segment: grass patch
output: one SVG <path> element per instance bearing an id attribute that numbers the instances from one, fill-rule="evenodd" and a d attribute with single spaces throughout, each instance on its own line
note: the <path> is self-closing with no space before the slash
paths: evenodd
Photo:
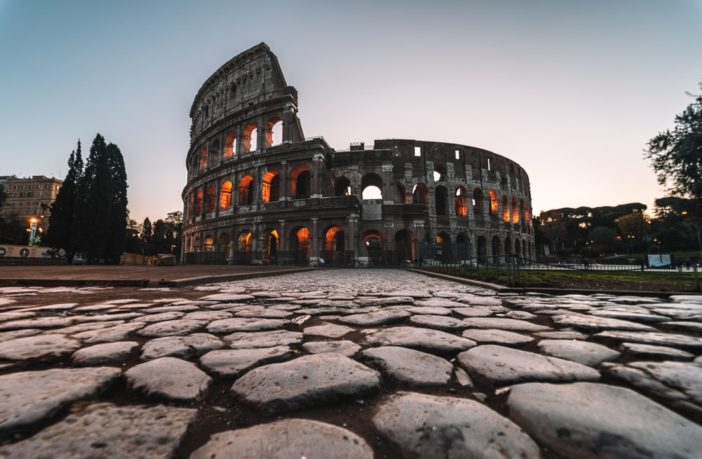
<path id="1" fill-rule="evenodd" d="M 466 278 L 518 287 L 546 287 L 576 289 L 620 290 L 653 291 L 667 292 L 672 291 L 696 291 L 697 283 L 695 273 L 681 273 L 673 272 L 669 273 L 630 271 L 586 271 L 520 270 L 518 273 L 504 269 L 444 268 L 428 270 Z"/>

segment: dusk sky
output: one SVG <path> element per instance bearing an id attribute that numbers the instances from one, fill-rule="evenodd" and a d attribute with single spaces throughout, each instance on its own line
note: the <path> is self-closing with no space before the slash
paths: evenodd
<path id="1" fill-rule="evenodd" d="M 610 205 L 639 201 L 649 205 L 664 193 L 642 153 L 649 138 L 673 125 L 674 116 L 693 100 L 685 92 L 697 92 L 702 76 L 702 0 L 566 1 L 304 1 L 50 1 L 0 0 L 0 175 L 46 175 L 64 178 L 67 158 L 79 137 L 86 153 L 97 131 L 122 149 L 127 167 L 131 217 L 139 221 L 148 216 L 155 219 L 182 208 L 180 194 L 186 180 L 185 158 L 189 144 L 189 108 L 199 87 L 217 68 L 238 53 L 264 40 L 277 56 L 289 84 L 299 91 L 299 113 L 306 136 L 322 136 L 336 149 L 347 149 L 350 142 L 386 138 L 408 138 L 460 143 L 488 149 L 517 161 L 530 175 L 534 211 L 563 207 Z"/>

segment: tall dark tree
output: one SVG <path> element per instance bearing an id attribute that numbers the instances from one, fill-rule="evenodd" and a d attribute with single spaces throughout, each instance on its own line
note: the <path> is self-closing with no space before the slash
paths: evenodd
<path id="1" fill-rule="evenodd" d="M 106 144 L 104 139 L 99 133 L 93 141 L 83 175 L 79 183 L 72 237 L 73 241 L 85 254 L 90 263 L 98 262 L 117 263 L 124 247 L 128 215 L 127 208 L 127 179 L 122 154 L 115 144 Z"/>
<path id="2" fill-rule="evenodd" d="M 153 230 L 152 225 L 150 220 L 147 216 L 143 221 L 142 226 L 142 237 L 145 243 L 150 243 L 152 239 L 153 235 Z"/>
<path id="3" fill-rule="evenodd" d="M 77 145 L 77 149 L 71 152 L 68 162 L 68 172 L 54 202 L 51 206 L 51 211 L 49 219 L 49 230 L 45 238 L 45 243 L 54 248 L 63 249 L 66 253 L 69 261 L 72 257 L 75 247 L 72 243 L 72 234 L 76 200 L 77 188 L 83 173 L 83 164 L 80 139 Z"/>

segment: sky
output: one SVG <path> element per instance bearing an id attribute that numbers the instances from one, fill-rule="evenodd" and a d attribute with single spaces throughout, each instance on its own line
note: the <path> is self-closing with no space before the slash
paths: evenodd
<path id="1" fill-rule="evenodd" d="M 189 108 L 200 85 L 228 59 L 264 40 L 277 56 L 288 83 L 299 90 L 299 114 L 306 136 L 323 136 L 335 149 L 347 149 L 350 142 L 387 138 L 406 138 L 463 144 L 488 149 L 518 162 L 530 176 L 534 212 L 562 207 L 595 206 L 639 202 L 652 206 L 654 199 L 665 195 L 643 153 L 649 139 L 673 125 L 674 117 L 688 105 L 702 78 L 702 0 L 603 0 L 389 1 L 269 0 L 265 2 L 153 0 L 87 1 L 0 0 L 0 175 L 45 175 L 63 178 L 67 170 L 66 160 L 79 138 L 86 153 L 97 132 L 120 147 L 127 167 L 131 218 L 155 220 L 183 207 L 180 195 L 186 180 L 185 158 L 189 147 Z"/>

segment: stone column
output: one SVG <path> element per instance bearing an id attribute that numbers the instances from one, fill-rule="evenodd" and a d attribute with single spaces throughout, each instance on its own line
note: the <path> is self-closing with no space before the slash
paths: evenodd
<path id="1" fill-rule="evenodd" d="M 283 219 L 278 220 L 279 224 L 279 230 L 278 253 L 278 264 L 286 264 L 289 257 L 287 252 L 288 250 L 288 244 L 286 228 L 286 221 Z"/>
<path id="2" fill-rule="evenodd" d="M 236 137 L 234 142 L 235 146 L 234 157 L 240 157 L 242 153 L 242 140 L 243 130 L 241 124 L 234 129 L 234 130 Z"/>
<path id="3" fill-rule="evenodd" d="M 382 166 L 382 171 L 383 187 L 382 191 L 383 195 L 383 204 L 387 204 L 389 205 L 394 203 L 392 198 L 393 168 L 393 163 L 383 163 Z"/>
<path id="4" fill-rule="evenodd" d="M 289 169 L 287 161 L 283 160 L 281 161 L 280 178 L 280 201 L 290 201 L 288 179 Z"/>
<path id="5" fill-rule="evenodd" d="M 214 208 L 215 212 L 215 218 L 219 217 L 220 206 L 220 202 L 221 196 L 220 197 L 221 189 L 221 179 L 217 179 L 216 183 L 215 184 L 215 204 Z"/>
<path id="6" fill-rule="evenodd" d="M 312 222 L 311 241 L 309 260 L 310 265 L 314 266 L 317 265 L 319 257 L 319 251 L 318 247 L 319 245 L 318 241 L 319 237 L 318 222 L 319 218 L 315 217 L 310 218 Z"/>
<path id="7" fill-rule="evenodd" d="M 321 181 L 321 170 L 322 164 L 324 157 L 322 153 L 315 153 L 313 157 L 312 177 L 311 192 L 311 198 L 322 198 Z"/>
<path id="8" fill-rule="evenodd" d="M 261 152 L 265 150 L 265 133 L 267 126 L 267 122 L 259 120 L 257 122 L 257 151 Z"/>

